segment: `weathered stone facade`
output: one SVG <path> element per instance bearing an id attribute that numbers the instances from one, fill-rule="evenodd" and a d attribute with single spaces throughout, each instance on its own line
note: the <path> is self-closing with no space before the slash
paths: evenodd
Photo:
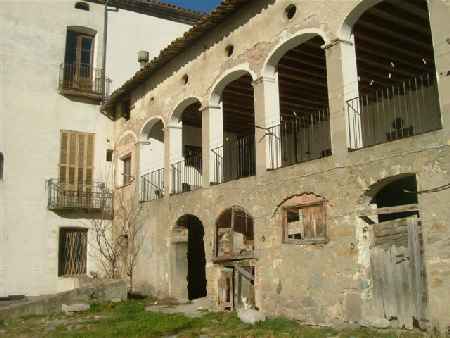
<path id="1" fill-rule="evenodd" d="M 366 193 L 384 179 L 409 174 L 416 174 L 420 214 L 423 228 L 424 262 L 427 277 L 428 313 L 429 325 L 444 330 L 450 323 L 450 207 L 450 189 L 437 189 L 450 183 L 450 78 L 448 74 L 450 45 L 445 43 L 450 34 L 450 3 L 440 0 L 428 0 L 436 63 L 443 129 L 355 151 L 348 152 L 345 104 L 348 87 L 346 69 L 346 23 L 378 1 L 254 1 L 240 9 L 216 28 L 203 36 L 167 64 L 159 68 L 146 82 L 131 93 L 132 107 L 130 120 L 118 119 L 115 124 L 116 141 L 131 131 L 142 142 L 142 131 L 147 122 L 157 117 L 165 123 L 165 142 L 166 194 L 163 199 L 144 203 L 144 218 L 148 237 L 138 265 L 136 283 L 140 290 L 161 296 L 178 296 L 179 285 L 184 277 L 176 272 L 175 249 L 180 240 L 176 225 L 179 218 L 187 214 L 195 215 L 203 222 L 206 260 L 208 296 L 214 305 L 217 300 L 217 288 L 221 265 L 214 263 L 216 222 L 222 211 L 235 205 L 243 208 L 254 218 L 255 274 L 256 306 L 271 315 L 284 315 L 313 324 L 333 324 L 345 322 L 361 322 L 371 317 L 373 308 L 373 277 L 370 272 L 370 234 L 365 233 L 366 224 L 360 219 L 361 212 L 369 207 L 370 199 Z M 270 72 L 270 58 L 293 42 L 315 34 L 321 35 L 325 43 L 333 156 L 274 170 L 266 170 L 266 154 L 263 129 L 256 129 L 256 176 L 241 179 L 218 185 L 210 185 L 210 169 L 203 165 L 203 189 L 178 195 L 170 195 L 170 185 L 171 119 L 178 106 L 190 98 L 197 98 L 202 104 L 203 161 L 208 164 L 210 156 L 211 117 L 215 109 L 217 88 L 223 87 L 238 74 L 246 72 L 252 75 L 255 94 L 255 122 L 266 127 L 267 112 L 273 105 Z M 284 244 L 282 238 L 282 217 L 278 208 L 288 197 L 311 192 L 326 199 L 328 243 L 315 245 L 300 245 Z M 292 3 L 297 4 L 297 13 L 291 21 L 284 16 L 285 8 Z M 139 143 L 134 148 L 134 174 L 139 176 Z M 225 55 L 225 46 L 234 44 L 234 53 L 230 58 Z M 189 82 L 184 85 L 182 78 L 184 74 L 189 74 Z"/>

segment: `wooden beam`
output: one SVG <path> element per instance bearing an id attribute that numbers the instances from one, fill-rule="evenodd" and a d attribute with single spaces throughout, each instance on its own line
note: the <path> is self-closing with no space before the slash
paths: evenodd
<path id="1" fill-rule="evenodd" d="M 381 215 L 408 212 L 414 212 L 419 211 L 419 206 L 416 204 L 405 204 L 407 205 L 403 205 L 392 207 L 385 207 L 374 209 L 369 208 L 359 211 L 360 217 L 369 216 Z"/>

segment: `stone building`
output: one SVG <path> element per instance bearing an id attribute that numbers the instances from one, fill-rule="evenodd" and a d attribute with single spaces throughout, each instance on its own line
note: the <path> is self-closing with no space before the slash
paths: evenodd
<path id="1" fill-rule="evenodd" d="M 99 271 L 96 261 L 91 221 L 101 212 L 111 209 L 112 198 L 111 185 L 112 162 L 109 157 L 113 149 L 114 124 L 110 118 L 101 113 L 99 109 L 104 98 L 103 83 L 103 63 L 104 1 L 49 0 L 33 1 L 2 0 L 0 4 L 0 100 L 0 298 L 15 295 L 43 295 L 67 290 L 78 286 L 80 276 Z M 168 5 L 138 0 L 133 1 L 109 0 L 106 71 L 108 91 L 116 88 L 139 69 L 138 51 L 145 50 L 153 57 L 168 43 L 191 27 L 203 15 Z"/>
<path id="2" fill-rule="evenodd" d="M 114 121 L 115 191 L 128 191 L 140 199 L 147 236 L 134 279 L 139 290 L 157 295 L 193 299 L 206 296 L 219 310 L 253 306 L 271 315 L 284 315 L 314 324 L 381 322 L 394 327 L 447 329 L 450 324 L 450 85 L 450 2 L 443 0 L 257 0 L 225 0 L 217 9 L 172 43 L 114 93 L 102 108 Z"/>

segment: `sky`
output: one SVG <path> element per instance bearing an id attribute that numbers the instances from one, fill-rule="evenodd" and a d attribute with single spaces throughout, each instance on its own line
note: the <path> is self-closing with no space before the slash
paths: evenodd
<path id="1" fill-rule="evenodd" d="M 222 0 L 162 0 L 162 2 L 164 2 L 174 4 L 178 6 L 195 10 L 204 11 L 210 11 L 216 7 L 221 1 Z"/>

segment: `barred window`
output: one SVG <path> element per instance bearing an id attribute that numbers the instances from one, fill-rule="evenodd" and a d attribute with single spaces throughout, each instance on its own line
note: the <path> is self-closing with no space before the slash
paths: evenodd
<path id="1" fill-rule="evenodd" d="M 58 276 L 73 276 L 86 274 L 87 256 L 87 229 L 69 228 L 60 228 L 59 249 L 59 267 Z"/>

